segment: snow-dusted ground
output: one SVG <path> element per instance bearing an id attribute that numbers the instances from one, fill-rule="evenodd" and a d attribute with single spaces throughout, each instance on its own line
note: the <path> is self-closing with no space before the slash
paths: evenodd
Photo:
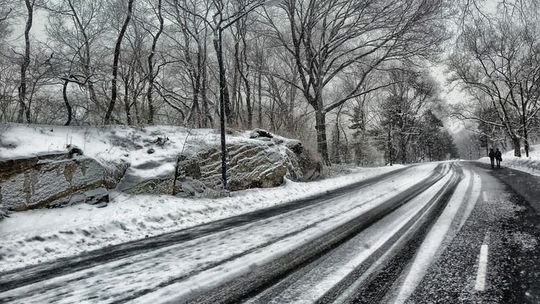
<path id="1" fill-rule="evenodd" d="M 529 173 L 533 175 L 540 176 L 540 145 L 532 145 L 530 148 L 529 157 L 526 157 L 524 152 L 522 150 L 522 157 L 514 157 L 514 151 L 510 150 L 504 153 L 503 152 L 501 166 L 507 167 Z M 478 160 L 484 163 L 490 164 L 490 161 L 489 157 L 484 157 Z"/>
<path id="2" fill-rule="evenodd" d="M 86 251 L 169 232 L 276 205 L 318 194 L 401 168 L 400 166 L 357 169 L 355 173 L 329 179 L 305 183 L 299 183 L 287 180 L 284 186 L 268 189 L 253 189 L 235 192 L 229 197 L 214 199 L 189 199 L 163 195 L 158 196 L 146 195 L 129 195 L 115 192 L 107 208 L 97 208 L 91 205 L 81 204 L 58 209 L 41 209 L 15 213 L 0 222 L 0 271 L 4 271 L 82 253 Z"/>
<path id="3" fill-rule="evenodd" d="M 437 164 L 427 164 L 413 167 L 381 183 L 377 183 L 342 196 L 283 214 L 168 247 L 106 263 L 97 266 L 1 293 L 0 298 L 22 297 L 25 303 L 44 303 L 54 299 L 58 303 L 75 303 L 91 299 L 97 302 L 105 303 L 128 298 L 139 303 L 151 303 L 173 301 L 180 297 L 204 291 L 231 278 L 250 272 L 253 268 L 272 260 L 306 244 L 378 206 L 397 194 L 411 187 L 431 175 Z M 302 184 L 304 193 L 332 185 L 353 182 L 352 175 L 308 184 Z M 301 184 L 289 184 L 283 188 L 274 190 L 272 197 L 282 192 L 289 196 L 295 192 L 290 189 Z M 244 192 L 240 194 L 252 198 L 264 190 Z M 417 199 L 410 207 L 416 209 L 423 202 Z M 404 219 L 397 213 L 393 213 L 398 223 Z M 354 177 L 366 176 L 365 172 L 359 172 Z M 387 228 L 381 227 L 375 231 L 384 232 Z M 137 293 L 147 293 L 139 298 Z M 407 212 L 402 216 L 407 217 L 411 214 Z"/>

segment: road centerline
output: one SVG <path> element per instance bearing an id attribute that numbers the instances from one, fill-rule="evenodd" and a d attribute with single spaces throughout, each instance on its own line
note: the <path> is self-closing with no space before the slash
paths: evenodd
<path id="1" fill-rule="evenodd" d="M 488 202 L 488 199 L 486 191 L 483 191 L 482 194 L 483 200 L 484 202 Z"/>
<path id="2" fill-rule="evenodd" d="M 475 290 L 480 291 L 480 292 L 485 291 L 487 272 L 488 259 L 489 249 L 488 243 L 489 239 L 489 232 L 487 232 L 484 239 L 483 244 L 481 245 L 479 257 L 478 267 L 475 286 Z"/>

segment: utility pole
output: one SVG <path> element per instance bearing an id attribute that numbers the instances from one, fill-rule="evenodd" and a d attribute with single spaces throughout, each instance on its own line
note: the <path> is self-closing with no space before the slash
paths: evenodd
<path id="1" fill-rule="evenodd" d="M 226 138 L 226 129 L 225 108 L 225 104 L 224 99 L 226 86 L 225 75 L 225 70 L 223 61 L 222 40 L 222 35 L 223 29 L 219 28 L 217 30 L 217 38 L 215 32 L 214 39 L 214 46 L 217 52 L 219 70 L 220 102 L 220 125 L 221 147 L 221 173 L 222 177 L 223 187 L 225 190 L 227 187 L 227 161 Z"/>

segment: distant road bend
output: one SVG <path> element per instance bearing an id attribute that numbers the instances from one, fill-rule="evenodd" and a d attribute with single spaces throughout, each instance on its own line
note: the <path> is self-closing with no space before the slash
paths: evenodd
<path id="1" fill-rule="evenodd" d="M 477 287 L 491 288 L 496 281 L 484 281 L 490 275 L 488 266 L 484 277 L 478 275 L 481 250 L 486 251 L 485 230 L 472 227 L 471 221 L 481 204 L 490 198 L 481 195 L 484 169 L 463 162 L 444 162 L 410 166 L 322 195 L 171 233 L 101 249 L 78 256 L 0 274 L 0 303 L 126 303 L 381 303 L 403 303 L 424 298 L 425 289 L 435 284 L 442 284 L 434 274 L 434 267 L 441 267 L 437 261 L 456 258 L 470 264 L 471 273 L 459 271 L 449 276 L 447 284 L 456 283 L 463 289 L 453 296 L 474 301 L 485 296 Z M 470 261 L 459 256 L 464 252 L 454 251 L 462 241 L 474 247 L 468 251 Z M 467 239 L 477 234 L 480 240 L 477 245 Z M 470 228 L 475 233 L 464 235 Z"/>

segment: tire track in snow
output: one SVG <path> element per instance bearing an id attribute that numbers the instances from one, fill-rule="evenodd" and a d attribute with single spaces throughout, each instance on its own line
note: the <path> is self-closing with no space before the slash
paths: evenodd
<path id="1" fill-rule="evenodd" d="M 400 278 L 396 287 L 397 292 L 394 294 L 389 294 L 384 302 L 398 304 L 405 303 L 415 290 L 424 277 L 430 265 L 438 256 L 443 249 L 443 242 L 448 243 L 457 233 L 469 216 L 481 194 L 481 181 L 479 176 L 470 172 L 469 170 L 464 170 L 464 179 L 458 186 L 447 207 L 439 217 L 425 238 L 408 269 Z M 452 225 L 457 225 L 457 229 L 451 230 Z M 470 192 L 469 199 L 466 198 Z"/>
<path id="2" fill-rule="evenodd" d="M 361 181 L 345 187 L 339 188 L 322 195 L 318 195 L 241 215 L 173 232 L 108 247 L 92 251 L 73 257 L 63 258 L 47 263 L 11 270 L 0 274 L 0 292 L 42 281 L 54 277 L 90 268 L 96 265 L 126 258 L 158 249 L 203 237 L 216 233 L 270 218 L 274 216 L 307 208 L 312 208 L 322 204 L 331 202 L 331 200 L 349 193 L 404 174 L 413 167 L 406 167 Z"/>

